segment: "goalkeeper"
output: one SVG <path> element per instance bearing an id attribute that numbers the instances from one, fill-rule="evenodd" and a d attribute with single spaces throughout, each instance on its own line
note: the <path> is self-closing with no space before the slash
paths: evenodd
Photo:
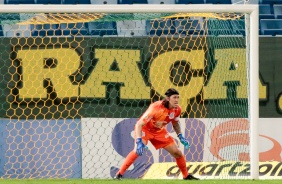
<path id="1" fill-rule="evenodd" d="M 187 172 L 186 163 L 185 157 L 178 147 L 176 143 L 169 133 L 166 129 L 166 125 L 169 123 L 172 123 L 173 128 L 177 135 L 181 143 L 184 145 L 185 149 L 189 149 L 190 145 L 187 139 L 185 139 L 181 133 L 179 122 L 179 117 L 181 113 L 181 109 L 178 104 L 179 98 L 179 94 L 177 90 L 173 88 L 171 88 L 166 91 L 164 100 L 152 103 L 142 116 L 140 117 L 135 126 L 135 141 L 136 143 L 134 148 L 127 156 L 124 162 L 114 178 L 115 179 L 121 179 L 123 174 L 138 157 L 138 156 L 142 156 L 144 150 L 149 140 L 156 149 L 164 148 L 167 151 L 174 157 L 179 168 L 182 173 L 184 180 L 200 180 Z"/>

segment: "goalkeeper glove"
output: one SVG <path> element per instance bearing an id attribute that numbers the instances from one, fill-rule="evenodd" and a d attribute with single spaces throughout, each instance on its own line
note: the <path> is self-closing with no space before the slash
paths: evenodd
<path id="1" fill-rule="evenodd" d="M 146 145 L 144 143 L 143 145 L 142 138 L 137 138 L 136 140 L 137 148 L 136 153 L 140 156 L 142 156 L 144 148 L 147 149 L 148 149 Z"/>
<path id="2" fill-rule="evenodd" d="M 190 147 L 190 144 L 188 140 L 184 138 L 182 134 L 180 134 L 182 133 L 178 134 L 178 137 L 181 143 L 184 145 L 185 149 L 187 149 L 187 151 Z"/>

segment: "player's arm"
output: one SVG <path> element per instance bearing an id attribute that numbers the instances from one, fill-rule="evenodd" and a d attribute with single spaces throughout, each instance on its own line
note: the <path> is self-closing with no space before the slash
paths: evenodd
<path id="1" fill-rule="evenodd" d="M 181 128 L 178 120 L 177 122 L 173 123 L 172 124 L 174 130 L 177 135 L 181 134 Z"/>
<path id="2" fill-rule="evenodd" d="M 145 123 L 143 118 L 140 118 L 137 122 L 135 128 L 136 138 L 141 138 L 142 136 L 142 127 L 147 123 Z"/>
<path id="3" fill-rule="evenodd" d="M 188 140 L 184 138 L 181 132 L 181 128 L 179 122 L 179 121 L 172 124 L 173 126 L 173 128 L 177 135 L 181 143 L 184 145 L 185 149 L 189 149 L 190 148 L 190 144 Z"/>
<path id="4" fill-rule="evenodd" d="M 177 135 L 181 134 L 182 133 L 181 130 L 180 124 L 179 120 L 181 112 L 181 108 L 179 106 L 176 113 L 176 117 L 172 120 L 172 125 L 174 130 Z"/>
<path id="5" fill-rule="evenodd" d="M 184 138 L 182 134 L 180 125 L 179 121 L 179 117 L 181 110 L 179 107 L 179 113 L 177 117 L 173 120 L 172 124 L 173 128 L 177 135 L 181 143 L 184 145 L 185 149 L 189 149 L 190 148 L 190 144 L 188 140 Z"/>
<path id="6" fill-rule="evenodd" d="M 135 126 L 136 141 L 137 149 L 136 147 L 136 152 L 140 157 L 143 153 L 143 149 L 146 148 L 147 148 L 144 144 L 142 140 L 142 127 L 147 123 L 153 118 L 153 111 L 151 105 L 146 111 L 140 118 L 137 122 Z"/>
<path id="7" fill-rule="evenodd" d="M 137 138 L 141 138 L 142 136 L 142 127 L 146 124 L 153 119 L 154 115 L 154 109 L 153 105 L 150 105 L 148 109 L 145 112 L 139 119 L 136 124 L 135 129 L 136 136 Z"/>

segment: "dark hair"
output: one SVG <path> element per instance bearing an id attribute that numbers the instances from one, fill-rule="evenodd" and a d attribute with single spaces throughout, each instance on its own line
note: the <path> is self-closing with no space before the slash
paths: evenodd
<path id="1" fill-rule="evenodd" d="M 179 93 L 176 89 L 172 88 L 169 88 L 165 93 L 166 96 L 169 97 L 172 95 L 176 95 L 175 94 L 179 95 Z"/>
<path id="2" fill-rule="evenodd" d="M 176 94 L 177 95 L 179 95 L 179 93 L 176 89 L 172 88 L 169 88 L 165 93 L 166 96 L 169 97 Z M 165 98 L 162 103 L 166 108 L 169 108 L 169 103 Z"/>

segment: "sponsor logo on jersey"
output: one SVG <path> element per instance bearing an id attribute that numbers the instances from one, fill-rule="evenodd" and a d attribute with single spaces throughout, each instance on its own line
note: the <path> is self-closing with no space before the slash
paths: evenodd
<path id="1" fill-rule="evenodd" d="M 165 136 L 165 138 L 168 138 L 170 135 L 168 132 Z"/>
<path id="2" fill-rule="evenodd" d="M 169 119 L 173 119 L 174 117 L 174 112 L 171 112 L 169 116 Z"/>

